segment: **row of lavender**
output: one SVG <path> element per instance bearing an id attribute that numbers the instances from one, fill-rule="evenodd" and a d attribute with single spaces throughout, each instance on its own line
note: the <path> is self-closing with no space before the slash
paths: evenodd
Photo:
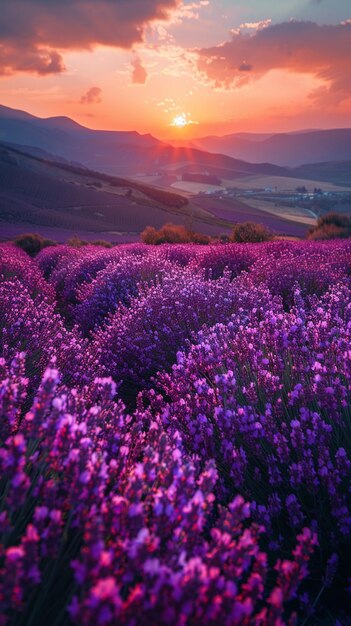
<path id="1" fill-rule="evenodd" d="M 45 249 L 34 261 L 10 245 L 0 246 L 0 323 L 1 378 L 0 519 L 1 544 L 0 623 L 21 626 L 81 624 L 121 625 L 277 625 L 301 623 L 346 623 L 351 581 L 351 425 L 350 402 L 351 358 L 351 246 L 348 242 L 316 243 L 278 242 L 258 245 L 162 246 L 127 245 L 112 249 L 58 247 Z"/>

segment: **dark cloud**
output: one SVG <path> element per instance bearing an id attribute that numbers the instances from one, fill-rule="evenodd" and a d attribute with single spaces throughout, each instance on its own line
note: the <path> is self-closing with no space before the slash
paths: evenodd
<path id="1" fill-rule="evenodd" d="M 231 89 L 234 85 L 239 86 L 256 79 L 275 69 L 283 69 L 293 72 L 310 74 L 325 81 L 326 85 L 311 95 L 322 102 L 338 102 L 350 97 L 351 91 L 351 20 L 337 25 L 318 25 L 312 22 L 292 21 L 268 26 L 252 33 L 234 32 L 231 41 L 214 47 L 198 50 L 198 67 L 216 86 Z"/>
<path id="2" fill-rule="evenodd" d="M 18 71 L 34 72 L 40 74 L 45 74 L 63 71 L 64 65 L 61 54 L 65 50 L 91 49 L 98 44 L 129 49 L 135 44 L 142 41 L 145 26 L 154 20 L 164 20 L 168 18 L 169 12 L 180 4 L 180 0 L 2 0 L 0 4 L 1 8 L 0 23 L 0 73 L 7 74 Z"/>
<path id="3" fill-rule="evenodd" d="M 2 45 L 0 42 L 0 75 L 8 75 L 16 72 L 29 72 L 44 75 L 63 72 L 65 68 L 62 57 L 57 51 L 43 48 L 37 48 L 33 46 L 24 47 L 11 45 Z"/>
<path id="4" fill-rule="evenodd" d="M 147 73 L 143 65 L 141 60 L 137 54 L 136 53 L 133 57 L 132 62 L 132 72 L 131 76 L 132 78 L 132 82 L 135 84 L 145 84 L 147 77 Z"/>
<path id="5" fill-rule="evenodd" d="M 97 104 L 101 102 L 101 96 L 102 92 L 101 88 L 97 87 L 92 87 L 81 97 L 80 102 L 82 104 Z"/>

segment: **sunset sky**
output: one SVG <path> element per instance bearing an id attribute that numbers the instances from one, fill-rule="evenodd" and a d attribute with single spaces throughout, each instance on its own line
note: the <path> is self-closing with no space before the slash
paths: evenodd
<path id="1" fill-rule="evenodd" d="M 351 0 L 146 0 L 0 0 L 0 104 L 22 109 L 41 117 L 66 115 L 87 126 L 100 129 L 135 130 L 167 139 L 246 131 L 261 132 L 351 126 Z"/>

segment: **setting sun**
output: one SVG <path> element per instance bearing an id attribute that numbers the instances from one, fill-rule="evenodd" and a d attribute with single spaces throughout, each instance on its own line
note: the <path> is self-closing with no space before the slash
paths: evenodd
<path id="1" fill-rule="evenodd" d="M 184 113 L 175 117 L 174 117 L 171 123 L 171 126 L 174 126 L 178 128 L 182 128 L 188 125 L 189 123 Z"/>
<path id="2" fill-rule="evenodd" d="M 185 112 L 174 117 L 170 124 L 170 126 L 178 128 L 183 128 L 187 126 L 195 125 L 199 124 L 197 123 L 199 122 L 191 120 Z"/>

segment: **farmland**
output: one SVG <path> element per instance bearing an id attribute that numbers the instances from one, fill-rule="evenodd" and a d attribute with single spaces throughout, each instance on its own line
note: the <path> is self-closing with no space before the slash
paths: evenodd
<path id="1" fill-rule="evenodd" d="M 202 195 L 192 198 L 192 202 L 218 219 L 224 220 L 229 224 L 235 222 L 243 222 L 247 220 L 264 224 L 275 233 L 283 233 L 290 236 L 305 237 L 308 227 L 303 218 L 299 218 L 295 220 L 290 220 L 287 208 L 283 208 L 274 213 L 274 205 L 265 205 L 265 211 L 261 202 L 253 198 L 241 197 L 221 197 Z M 312 223 L 309 220 L 308 224 Z"/>
<path id="2" fill-rule="evenodd" d="M 228 179 L 223 179 L 221 187 L 214 185 L 209 185 L 205 183 L 192 183 L 185 181 L 174 182 L 172 185 L 173 189 L 184 190 L 190 193 L 198 193 L 201 191 L 205 191 L 230 188 L 234 186 L 239 190 L 258 190 L 270 187 L 282 193 L 286 193 L 295 191 L 296 187 L 302 186 L 306 186 L 307 190 L 313 191 L 314 188 L 322 185 L 324 190 L 338 192 L 342 191 L 349 192 L 351 187 L 343 184 L 338 185 L 328 182 L 321 182 L 321 180 L 309 180 L 303 177 L 299 178 L 291 176 L 256 175 L 244 176 Z"/>
<path id="3" fill-rule="evenodd" d="M 90 245 L 80 248 L 61 245 L 45 248 L 33 259 L 12 244 L 0 244 L 0 403 L 2 416 L 0 457 L 1 531 L 0 623 L 15 626 L 161 625 L 184 626 L 281 626 L 291 624 L 349 624 L 349 564 L 351 556 L 351 421 L 350 417 L 351 245 L 347 240 L 328 242 L 270 242 L 265 244 L 165 245 L 124 244 L 107 249 Z"/>

